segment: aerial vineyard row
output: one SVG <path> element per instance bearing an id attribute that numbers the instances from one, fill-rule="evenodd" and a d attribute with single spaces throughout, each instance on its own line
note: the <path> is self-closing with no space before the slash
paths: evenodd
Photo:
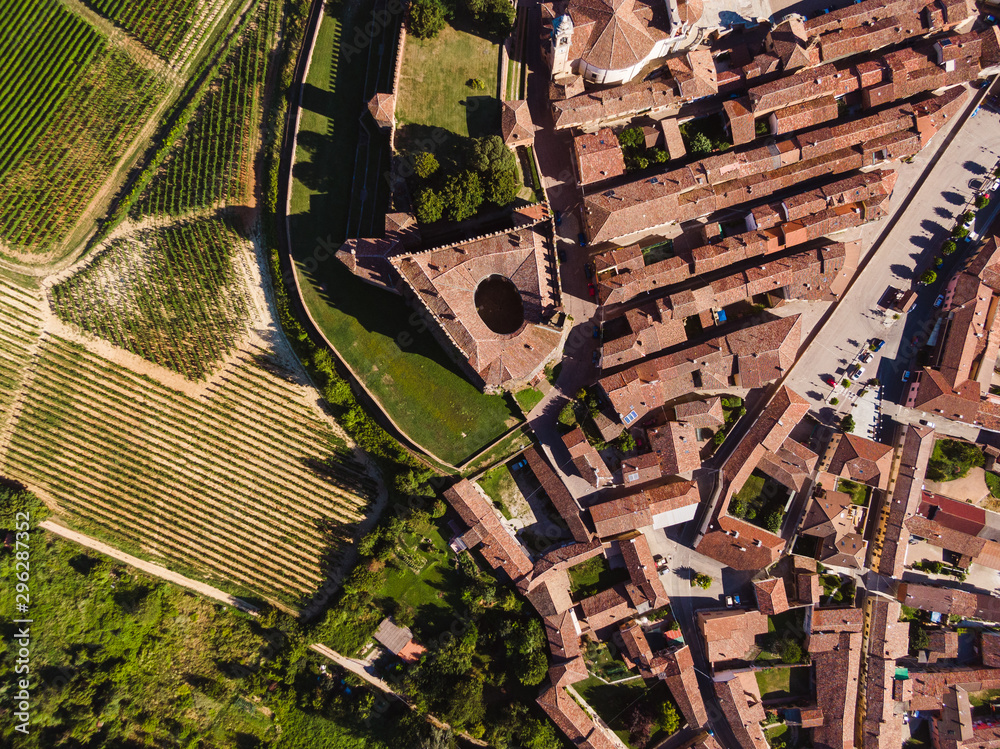
<path id="1" fill-rule="evenodd" d="M 167 58 L 174 53 L 183 40 L 186 33 L 190 29 L 199 6 L 209 4 L 196 0 L 159 0 L 155 2 L 136 2 L 136 0 L 86 0 L 87 4 L 121 28 L 134 36 L 147 47 L 159 55 Z"/>
<path id="2" fill-rule="evenodd" d="M 262 370 L 244 364 L 209 399 L 191 399 L 53 336 L 45 341 L 7 455 L 7 472 L 55 498 L 70 515 L 174 561 L 292 600 L 305 598 L 322 583 L 325 569 L 338 558 L 376 487 L 359 463 L 335 444 L 336 438 L 296 389 Z M 310 467 L 321 464 L 340 477 L 336 481 Z M 352 494 L 342 485 L 358 487 Z"/>
<path id="3" fill-rule="evenodd" d="M 222 204 L 247 205 L 252 198 L 252 176 L 255 134 L 259 121 L 259 108 L 266 72 L 266 63 L 278 22 L 279 2 L 262 2 L 258 8 L 254 22 L 248 27 L 241 40 L 224 62 L 216 79 L 209 84 L 211 90 L 205 98 L 183 137 L 175 146 L 132 212 L 134 217 L 152 214 L 178 215 L 194 209 Z"/>
<path id="4" fill-rule="evenodd" d="M 0 280 L 0 429 L 5 425 L 10 415 L 11 408 L 21 384 L 31 356 L 31 351 L 39 337 L 42 325 L 41 300 L 39 296 Z"/>
<path id="5" fill-rule="evenodd" d="M 221 220 L 201 219 L 163 227 L 147 228 L 111 242 L 108 248 L 85 269 L 52 288 L 55 313 L 66 322 L 192 380 L 201 380 L 214 370 L 245 334 L 250 302 L 244 280 L 238 277 L 233 257 L 244 241 Z"/>

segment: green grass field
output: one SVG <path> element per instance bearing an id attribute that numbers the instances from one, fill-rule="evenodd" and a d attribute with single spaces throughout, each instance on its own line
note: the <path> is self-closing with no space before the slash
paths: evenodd
<path id="1" fill-rule="evenodd" d="M 290 213 L 292 251 L 298 265 L 303 298 L 318 325 L 391 416 L 410 437 L 443 460 L 454 464 L 475 453 L 520 420 L 518 409 L 509 397 L 487 396 L 474 387 L 401 297 L 379 290 L 355 278 L 324 246 L 336 248 L 343 239 L 354 163 L 367 57 L 361 54 L 340 56 L 341 28 L 353 28 L 355 15 L 340 20 L 324 16 L 305 89 Z M 356 10 L 362 18 L 367 6 Z"/>
<path id="2" fill-rule="evenodd" d="M 755 676 L 763 699 L 774 699 L 792 697 L 806 693 L 809 688 L 809 668 L 771 668 L 756 672 Z"/>
<path id="3" fill-rule="evenodd" d="M 837 491 L 851 495 L 851 500 L 853 504 L 861 506 L 867 506 L 868 502 L 869 489 L 866 485 L 843 479 L 839 479 L 837 485 Z"/>
<path id="4" fill-rule="evenodd" d="M 518 404 L 524 412 L 526 414 L 530 412 L 544 397 L 543 393 L 534 388 L 526 388 L 515 393 L 514 396 Z"/>
<path id="5" fill-rule="evenodd" d="M 435 39 L 422 40 L 410 35 L 406 42 L 396 115 L 399 123 L 443 128 L 459 135 L 477 137 L 495 132 L 500 105 L 496 98 L 499 61 L 499 47 L 490 41 L 447 26 Z M 474 90 L 466 83 L 477 78 L 485 84 L 485 90 Z"/>
<path id="6" fill-rule="evenodd" d="M 625 567 L 611 568 L 603 554 L 584 561 L 568 570 L 571 584 L 571 594 L 574 600 L 580 600 L 596 594 L 629 577 Z"/>

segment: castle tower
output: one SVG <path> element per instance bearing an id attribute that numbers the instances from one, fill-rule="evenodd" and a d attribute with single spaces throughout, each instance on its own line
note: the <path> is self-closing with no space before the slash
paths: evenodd
<path id="1" fill-rule="evenodd" d="M 552 51 L 552 77 L 571 73 L 571 62 L 569 58 L 569 54 L 572 41 L 573 25 L 571 18 L 567 13 L 555 18 L 552 25 L 551 47 Z"/>

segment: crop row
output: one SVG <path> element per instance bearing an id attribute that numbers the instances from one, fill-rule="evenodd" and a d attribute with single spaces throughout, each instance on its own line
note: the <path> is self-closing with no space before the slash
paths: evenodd
<path id="1" fill-rule="evenodd" d="M 0 236 L 7 245 L 26 251 L 46 250 L 63 238 L 80 217 L 127 147 L 133 143 L 142 125 L 166 88 L 160 78 L 139 66 L 121 50 L 108 48 L 98 38 L 92 42 L 102 49 L 87 61 L 72 54 L 58 34 L 58 24 L 51 24 L 32 40 L 47 60 L 63 61 L 69 55 L 73 61 L 70 74 L 56 76 L 55 95 L 43 84 L 39 96 L 29 95 L 7 101 L 0 109 L 0 117 L 12 117 L 11 127 L 0 127 L 0 167 Z M 47 79 L 44 68 L 31 70 L 35 82 Z M 23 29 L 7 27 L 12 39 L 18 39 Z"/>
<path id="2" fill-rule="evenodd" d="M 221 204 L 244 205 L 251 197 L 253 159 L 256 127 L 259 120 L 259 107 L 266 71 L 266 62 L 273 38 L 279 2 L 262 3 L 254 22 L 247 27 L 243 37 L 224 62 L 217 77 L 182 139 L 176 145 L 133 210 L 133 216 L 156 214 L 181 215 L 194 209 Z"/>
<path id="3" fill-rule="evenodd" d="M 85 0 L 96 10 L 160 56 L 169 57 L 178 48 L 191 25 L 196 11 L 201 3 L 197 0 Z"/>
<path id="4" fill-rule="evenodd" d="M 103 254 L 84 270 L 52 288 L 54 309 L 60 319 L 161 366 L 179 373 L 192 380 L 205 379 L 245 335 L 250 300 L 244 283 L 237 275 L 232 254 L 242 240 L 219 219 L 186 221 L 169 227 L 144 229 L 131 237 L 114 240 Z"/>

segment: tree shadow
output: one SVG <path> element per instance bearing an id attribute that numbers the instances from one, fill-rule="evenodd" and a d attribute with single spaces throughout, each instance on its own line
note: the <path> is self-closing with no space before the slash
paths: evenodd
<path id="1" fill-rule="evenodd" d="M 818 400 L 822 398 L 821 394 L 815 391 L 807 391 L 806 394 L 807 397 L 814 400 Z"/>
<path id="2" fill-rule="evenodd" d="M 951 205 L 962 206 L 965 202 L 964 197 L 957 193 L 952 191 L 948 191 L 946 192 L 942 192 L 942 197 Z"/>
<path id="3" fill-rule="evenodd" d="M 470 137 L 483 137 L 500 133 L 500 103 L 496 97 L 486 95 L 468 96 L 461 104 L 466 107 L 466 119 L 467 127 Z"/>
<path id="4" fill-rule="evenodd" d="M 912 268 L 898 264 L 892 264 L 890 267 L 890 271 L 897 276 L 901 278 L 910 278 L 913 272 Z"/>
<path id="5" fill-rule="evenodd" d="M 987 169 L 977 162 L 968 160 L 963 163 L 963 167 L 968 171 L 979 176 L 986 174 Z"/>
<path id="6" fill-rule="evenodd" d="M 935 213 L 942 218 L 949 219 L 953 219 L 955 216 L 955 214 L 944 207 L 939 206 L 935 208 Z"/>

